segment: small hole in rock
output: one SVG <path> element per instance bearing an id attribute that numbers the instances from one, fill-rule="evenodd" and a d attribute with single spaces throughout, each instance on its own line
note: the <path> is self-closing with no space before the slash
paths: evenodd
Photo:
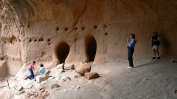
<path id="1" fill-rule="evenodd" d="M 0 58 L 0 60 L 4 60 L 4 58 Z"/>
<path id="2" fill-rule="evenodd" d="M 75 27 L 75 30 L 77 30 L 77 27 Z"/>
<path id="3" fill-rule="evenodd" d="M 30 38 L 29 42 L 33 41 L 31 40 Z"/>
<path id="4" fill-rule="evenodd" d="M 85 30 L 85 27 L 82 27 L 82 30 Z"/>
<path id="5" fill-rule="evenodd" d="M 35 38 L 34 42 L 38 41 L 36 40 Z"/>
<path id="6" fill-rule="evenodd" d="M 104 28 L 108 27 L 104 24 L 103 27 Z"/>
<path id="7" fill-rule="evenodd" d="M 95 24 L 94 28 L 96 29 L 97 27 Z"/>
<path id="8" fill-rule="evenodd" d="M 60 30 L 59 29 L 59 27 L 56 27 L 56 31 Z"/>
<path id="9" fill-rule="evenodd" d="M 28 28 L 30 28 L 30 22 L 28 22 L 27 27 Z"/>
<path id="10" fill-rule="evenodd" d="M 65 28 L 65 31 L 69 30 L 67 29 L 69 28 Z"/>
<path id="11" fill-rule="evenodd" d="M 11 45 L 12 44 L 12 40 L 10 40 Z"/>
<path id="12" fill-rule="evenodd" d="M 109 34 L 106 32 L 105 35 L 106 36 Z"/>
<path id="13" fill-rule="evenodd" d="M 49 42 L 50 42 L 50 39 L 46 40 Z"/>
<path id="14" fill-rule="evenodd" d="M 49 41 L 48 45 L 52 44 L 50 43 Z"/>
<path id="15" fill-rule="evenodd" d="M 43 41 L 43 38 L 39 38 L 38 41 Z"/>

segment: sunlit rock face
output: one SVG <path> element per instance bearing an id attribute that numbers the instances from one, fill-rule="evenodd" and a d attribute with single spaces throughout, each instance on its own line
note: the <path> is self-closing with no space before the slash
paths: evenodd
<path id="1" fill-rule="evenodd" d="M 134 58 L 137 59 L 153 55 L 152 54 L 151 45 L 151 37 L 154 31 L 157 31 L 161 38 L 160 51 L 161 55 L 176 55 L 177 53 L 176 39 L 177 35 L 177 19 L 177 0 L 150 0 L 152 1 L 147 0 L 0 0 L 0 33 L 1 37 L 0 48 L 0 52 L 1 60 L 7 60 L 8 74 L 14 75 L 20 69 L 23 64 L 28 63 L 34 60 L 38 63 L 43 63 L 47 67 L 51 67 L 63 62 L 73 64 L 82 61 L 92 61 L 95 63 L 105 63 L 127 58 L 127 45 L 126 40 L 132 32 L 136 35 L 137 42 L 135 48 Z"/>

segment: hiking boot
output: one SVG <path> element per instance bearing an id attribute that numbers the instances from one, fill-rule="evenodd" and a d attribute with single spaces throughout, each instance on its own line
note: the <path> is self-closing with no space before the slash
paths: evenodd
<path id="1" fill-rule="evenodd" d="M 156 59 L 156 57 L 151 58 L 154 59 Z"/>
<path id="2" fill-rule="evenodd" d="M 134 68 L 130 66 L 126 67 L 130 69 L 132 68 Z"/>
<path id="3" fill-rule="evenodd" d="M 30 77 L 26 77 L 26 78 L 23 79 L 26 80 Z"/>
<path id="4" fill-rule="evenodd" d="M 162 59 L 159 57 L 157 57 L 157 59 Z"/>

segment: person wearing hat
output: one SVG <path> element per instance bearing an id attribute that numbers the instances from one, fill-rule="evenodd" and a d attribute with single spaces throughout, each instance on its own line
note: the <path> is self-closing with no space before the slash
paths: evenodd
<path id="1" fill-rule="evenodd" d="M 160 42 L 160 38 L 157 34 L 157 32 L 152 33 L 154 34 L 151 39 L 152 43 L 152 47 L 153 53 L 154 55 L 152 59 L 157 59 L 155 58 L 160 59 L 159 53 L 158 49 L 159 49 Z"/>
<path id="2" fill-rule="evenodd" d="M 127 46 L 128 50 L 128 56 L 129 66 L 126 68 L 133 68 L 134 67 L 133 60 L 133 56 L 135 43 L 136 42 L 135 39 L 135 34 L 131 34 L 130 37 L 130 39 L 127 39 L 128 47 Z"/>

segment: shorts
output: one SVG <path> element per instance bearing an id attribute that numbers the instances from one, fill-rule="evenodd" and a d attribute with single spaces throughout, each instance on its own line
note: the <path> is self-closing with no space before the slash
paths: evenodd
<path id="1" fill-rule="evenodd" d="M 160 45 L 153 45 L 152 48 L 154 50 L 158 50 L 159 46 Z"/>

